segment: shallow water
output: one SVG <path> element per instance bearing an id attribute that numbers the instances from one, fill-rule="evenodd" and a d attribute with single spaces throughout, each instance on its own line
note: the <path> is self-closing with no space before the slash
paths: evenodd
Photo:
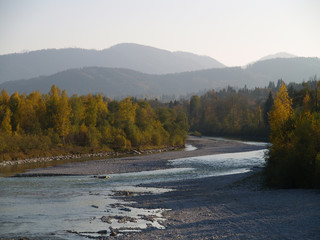
<path id="1" fill-rule="evenodd" d="M 248 172 L 251 168 L 256 167 L 262 167 L 264 164 L 264 158 L 265 150 L 259 150 L 255 151 L 235 153 L 219 154 L 215 155 L 194 157 L 178 159 L 169 161 L 172 166 L 177 167 L 181 167 L 195 169 L 187 178 L 197 178 L 213 176 L 217 176 Z"/>
<path id="2" fill-rule="evenodd" d="M 163 209 L 154 209 L 132 208 L 125 202 L 113 197 L 114 191 L 133 192 L 137 194 L 152 193 L 171 191 L 167 189 L 135 187 L 139 184 L 184 179 L 198 178 L 247 172 L 253 167 L 263 166 L 264 162 L 263 156 L 265 150 L 246 152 L 176 159 L 169 162 L 172 168 L 161 170 L 137 172 L 133 173 L 112 174 L 109 179 L 94 178 L 90 176 L 60 177 L 0 178 L 0 237 L 19 237 L 61 239 L 78 239 L 87 236 L 101 236 L 97 232 L 107 229 L 106 235 L 110 233 L 110 228 L 135 231 L 149 227 L 163 228 L 160 221 L 166 221 L 162 217 Z M 101 220 L 102 216 L 111 217 L 108 223 Z M 125 223 L 121 217 L 129 217 Z"/>

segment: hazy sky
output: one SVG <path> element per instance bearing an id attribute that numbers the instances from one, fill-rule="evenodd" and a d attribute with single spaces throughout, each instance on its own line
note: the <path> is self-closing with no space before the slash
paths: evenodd
<path id="1" fill-rule="evenodd" d="M 152 46 L 172 51 L 185 51 L 203 55 L 208 55 L 229 66 L 243 65 L 266 55 L 278 52 L 287 52 L 300 56 L 320 56 L 320 0 L 314 0 L 181 0 L 18 0 L 0 0 L 0 54 L 51 48 L 58 48 L 77 47 L 89 49 L 104 49 L 119 43 L 129 42 Z"/>

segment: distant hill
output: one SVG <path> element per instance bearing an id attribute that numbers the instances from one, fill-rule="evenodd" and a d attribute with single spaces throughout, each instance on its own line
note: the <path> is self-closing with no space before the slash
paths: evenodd
<path id="1" fill-rule="evenodd" d="M 283 52 L 278 52 L 280 53 L 271 54 L 261 58 L 257 61 L 260 61 L 273 59 L 280 58 L 295 58 L 298 56 L 289 53 Z"/>
<path id="2" fill-rule="evenodd" d="M 98 67 L 86 67 L 86 68 L 66 70 L 50 76 L 45 76 L 34 78 L 27 80 L 22 80 L 10 81 L 0 84 L 0 89 L 4 88 L 10 93 L 17 91 L 21 93 L 29 93 L 35 90 L 38 90 L 42 93 L 47 93 L 53 84 L 62 89 L 65 89 L 69 95 L 75 94 L 100 93 L 111 97 L 131 95 L 138 95 L 145 92 L 149 92 L 149 88 L 153 86 L 150 81 L 147 81 L 149 75 L 131 70 L 127 69 L 106 68 Z"/>
<path id="3" fill-rule="evenodd" d="M 271 54 L 263 57 L 255 61 L 253 61 L 242 67 L 245 68 L 246 68 L 251 65 L 260 61 L 275 59 L 280 58 L 294 58 L 298 57 L 294 55 L 289 53 L 283 52 L 278 52 L 280 53 Z"/>
<path id="4" fill-rule="evenodd" d="M 145 73 L 154 74 L 164 74 L 198 70 L 212 68 L 222 68 L 226 66 L 210 57 L 181 52 L 172 52 L 152 47 L 128 43 L 116 45 L 107 49 L 99 51 L 74 48 L 64 49 L 52 49 L 35 51 L 18 54 L 0 55 L 0 83 L 7 81 L 32 78 L 47 75 L 51 75 L 68 69 L 95 66 L 95 67 L 126 68 Z"/>
<path id="5" fill-rule="evenodd" d="M 17 90 L 20 93 L 30 93 L 31 91 L 38 90 L 43 93 L 47 93 L 53 84 L 68 91 L 66 92 L 71 95 L 73 94 L 102 93 L 107 96 L 111 97 L 132 96 L 159 96 L 163 94 L 173 94 L 178 95 L 194 92 L 205 89 L 220 88 L 225 86 L 227 82 L 237 83 L 244 85 L 248 79 L 252 81 L 255 80 L 244 72 L 241 68 L 213 69 L 190 72 L 185 72 L 176 74 L 154 75 L 142 73 L 127 69 L 106 68 L 96 67 L 88 67 L 84 68 L 67 70 L 50 76 L 34 78 L 27 80 L 22 80 L 10 81 L 0 84 L 0 89 L 6 89 L 10 94 Z"/>
<path id="6" fill-rule="evenodd" d="M 303 80 L 308 81 L 310 77 L 316 75 L 320 76 L 320 58 L 308 58 L 298 57 L 296 58 L 279 58 L 259 61 L 254 64 L 248 66 L 246 70 L 256 75 L 265 76 L 263 77 L 270 81 L 275 81 L 282 78 L 285 82 L 294 82 L 299 83 L 303 81 Z"/>
<path id="7" fill-rule="evenodd" d="M 286 83 L 293 82 L 299 83 L 316 75 L 320 76 L 320 58 L 292 58 L 288 59 L 273 59 L 258 62 L 249 66 L 246 70 L 239 67 L 211 69 L 162 75 L 147 74 L 127 69 L 117 68 L 88 67 L 84 68 L 66 70 L 53 75 L 35 78 L 27 80 L 11 81 L 0 84 L 0 89 L 6 89 L 11 95 L 14 91 L 30 93 L 31 91 L 38 90 L 43 93 L 47 93 L 53 83 L 62 89 L 66 89 L 69 95 L 75 94 L 102 93 L 107 96 L 111 97 L 136 96 L 151 96 L 155 97 L 164 94 L 173 94 L 177 96 L 200 91 L 207 89 L 220 89 L 229 86 L 243 88 L 246 84 L 248 88 L 268 86 L 269 81 L 277 82 L 278 79 L 283 79 Z"/>

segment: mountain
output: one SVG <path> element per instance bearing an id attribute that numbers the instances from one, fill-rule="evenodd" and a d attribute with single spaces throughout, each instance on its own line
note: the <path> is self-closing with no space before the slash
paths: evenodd
<path id="1" fill-rule="evenodd" d="M 275 59 L 280 58 L 294 58 L 298 57 L 294 55 L 289 53 L 283 52 L 278 52 L 280 53 L 271 54 L 263 57 L 255 61 L 251 62 L 244 66 L 244 68 L 245 68 L 251 65 L 260 61 Z"/>
<path id="2" fill-rule="evenodd" d="M 127 69 L 119 68 L 88 67 L 77 69 L 70 69 L 53 75 L 34 78 L 28 80 L 10 81 L 0 84 L 0 89 L 5 89 L 11 94 L 15 91 L 22 93 L 30 93 L 31 91 L 38 90 L 43 93 L 47 93 L 53 84 L 67 91 L 69 95 L 75 94 L 100 93 L 112 98 L 116 97 L 133 96 L 145 97 L 150 96 L 155 97 L 164 94 L 177 96 L 200 91 L 207 89 L 220 89 L 229 86 L 242 88 L 246 85 L 250 88 L 267 86 L 270 81 L 277 82 L 278 79 L 283 79 L 286 83 L 293 82 L 299 83 L 316 75 L 320 76 L 320 58 L 290 58 L 288 59 L 272 59 L 258 62 L 249 66 L 245 70 L 240 67 L 226 68 L 216 68 L 196 71 L 159 75 L 143 73 Z"/>
<path id="3" fill-rule="evenodd" d="M 75 94 L 100 93 L 104 93 L 104 95 L 112 97 L 120 96 L 124 96 L 130 93 L 132 95 L 137 95 L 149 90 L 149 86 L 152 87 L 147 80 L 148 74 L 142 73 L 127 69 L 104 68 L 100 67 L 86 67 L 86 68 L 66 70 L 50 76 L 43 76 L 26 80 L 7 81 L 7 82 L 0 84 L 1 88 L 5 89 L 10 93 L 16 91 L 29 93 L 35 90 L 38 90 L 42 93 L 47 93 L 53 84 L 62 89 L 65 89 L 69 95 Z"/>
<path id="4" fill-rule="evenodd" d="M 154 74 L 163 74 L 197 70 L 211 68 L 222 68 L 226 66 L 210 57 L 181 52 L 172 52 L 152 47 L 129 43 L 124 43 L 99 51 L 74 48 L 64 49 L 53 49 L 34 51 L 26 53 L 2 55 L 0 57 L 0 83 L 7 81 L 38 77 L 44 75 L 51 75 L 68 69 L 95 66 L 95 67 L 126 68 L 145 73 Z"/>
<path id="5" fill-rule="evenodd" d="M 274 54 L 268 55 L 259 59 L 258 61 L 260 61 L 272 59 L 281 58 L 294 58 L 298 57 L 294 55 L 289 53 L 283 52 L 278 52 L 280 53 L 276 53 Z"/>
<path id="6" fill-rule="evenodd" d="M 0 84 L 0 89 L 6 89 L 10 95 L 15 91 L 22 93 L 29 93 L 37 89 L 42 93 L 47 93 L 53 84 L 62 89 L 65 89 L 69 95 L 75 94 L 102 93 L 106 96 L 110 97 L 135 96 L 145 97 L 150 96 L 159 96 L 163 94 L 173 94 L 177 96 L 188 93 L 195 92 L 205 89 L 220 88 L 225 87 L 226 82 L 234 83 L 233 85 L 238 83 L 244 86 L 248 80 L 255 81 L 240 68 L 213 69 L 164 75 L 147 74 L 127 69 L 94 67 L 86 67 L 86 68 L 66 70 L 50 76 L 33 78 L 28 80 L 22 80 L 10 81 Z"/>
<path id="7" fill-rule="evenodd" d="M 276 81 L 279 79 L 283 79 L 286 83 L 293 82 L 299 83 L 303 81 L 308 81 L 310 77 L 312 77 L 316 75 L 320 76 L 320 58 L 310 58 L 298 57 L 296 58 L 279 58 L 259 61 L 254 64 L 247 66 L 246 70 L 258 76 L 259 75 L 266 80 L 271 81 Z"/>

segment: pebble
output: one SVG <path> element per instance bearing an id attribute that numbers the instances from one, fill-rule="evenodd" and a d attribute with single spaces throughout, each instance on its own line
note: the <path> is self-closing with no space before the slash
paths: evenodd
<path id="1" fill-rule="evenodd" d="M 127 152 L 120 153 L 116 152 L 102 152 L 98 153 L 82 154 L 76 154 L 64 155 L 49 157 L 45 157 L 26 159 L 20 160 L 4 161 L 0 162 L 0 167 L 12 166 L 15 165 L 33 163 L 45 162 L 56 161 L 71 159 L 85 158 L 98 157 L 104 157 L 115 156 L 133 154 L 139 154 L 137 155 L 143 154 L 147 154 L 158 153 L 177 150 L 181 148 L 182 147 L 166 147 L 168 148 L 159 149 L 143 150 L 139 150 L 141 151 L 134 150 Z"/>

